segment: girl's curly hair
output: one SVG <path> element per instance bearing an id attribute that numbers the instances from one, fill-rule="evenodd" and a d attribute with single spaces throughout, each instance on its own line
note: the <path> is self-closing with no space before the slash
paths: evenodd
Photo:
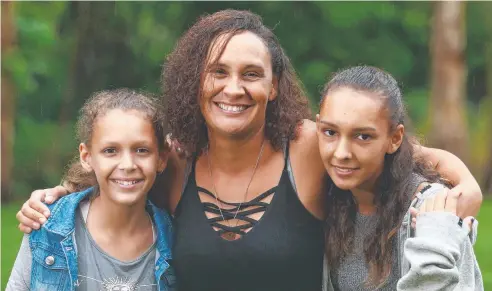
<path id="1" fill-rule="evenodd" d="M 159 150 L 164 151 L 169 151 L 169 146 L 166 141 L 165 136 L 167 132 L 164 109 L 158 99 L 148 94 L 125 88 L 96 92 L 88 99 L 80 110 L 80 114 L 76 126 L 76 137 L 80 143 L 84 143 L 90 146 L 96 121 L 112 109 L 131 110 L 135 110 L 144 114 L 152 124 L 158 142 Z M 92 186 L 97 186 L 95 173 L 86 171 L 81 164 L 78 155 L 70 163 L 67 167 L 63 182 L 64 187 L 72 191 L 80 191 Z"/>
<path id="2" fill-rule="evenodd" d="M 280 149 L 284 140 L 294 140 L 297 136 L 297 129 L 304 119 L 311 118 L 308 101 L 289 59 L 284 52 L 273 32 L 262 23 L 261 17 L 248 11 L 228 10 L 223 10 L 210 15 L 203 16 L 180 38 L 174 50 L 168 57 L 163 69 L 162 76 L 163 96 L 167 106 L 167 115 L 172 136 L 186 152 L 199 154 L 206 146 L 208 142 L 207 129 L 199 104 L 205 68 L 208 62 L 208 53 L 211 45 L 218 45 L 218 51 L 222 52 L 232 36 L 247 31 L 251 32 L 260 37 L 270 52 L 273 74 L 278 80 L 278 94 L 276 99 L 269 102 L 267 106 L 265 132 L 267 138 L 276 150 Z M 226 36 L 226 41 L 219 44 L 214 44 L 215 40 L 222 35 Z"/>

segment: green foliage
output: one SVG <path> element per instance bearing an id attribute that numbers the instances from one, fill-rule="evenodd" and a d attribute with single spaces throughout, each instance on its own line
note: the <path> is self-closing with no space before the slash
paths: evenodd
<path id="1" fill-rule="evenodd" d="M 427 132 L 427 109 L 429 90 L 430 63 L 428 46 L 431 26 L 432 3 L 421 2 L 210 2 L 19 2 L 15 6 L 15 23 L 17 30 L 17 49 L 3 55 L 2 65 L 12 76 L 17 95 L 15 158 L 15 184 L 23 190 L 51 185 L 59 180 L 63 165 L 76 149 L 70 126 L 75 120 L 77 111 L 88 96 L 98 90 L 117 87 L 139 88 L 156 93 L 160 91 L 159 77 L 165 57 L 173 48 L 178 38 L 200 15 L 227 8 L 248 9 L 262 16 L 266 24 L 272 27 L 291 59 L 306 88 L 313 110 L 317 110 L 320 90 L 331 74 L 340 68 L 358 64 L 374 65 L 390 71 L 402 83 L 413 125 L 418 133 Z M 467 57 L 470 79 L 468 91 L 471 106 L 476 108 L 485 93 L 485 61 L 483 40 L 488 37 L 483 24 L 483 4 L 470 2 L 467 6 L 467 30 L 468 38 Z M 470 118 L 470 129 L 484 122 Z M 59 126 L 64 128 L 61 136 Z"/>

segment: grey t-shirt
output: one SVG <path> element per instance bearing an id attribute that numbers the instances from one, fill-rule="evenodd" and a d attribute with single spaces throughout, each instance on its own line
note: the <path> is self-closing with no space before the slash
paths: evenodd
<path id="1" fill-rule="evenodd" d="M 389 291 L 396 290 L 397 284 L 400 277 L 400 261 L 397 249 L 397 240 L 395 239 L 392 244 L 393 256 L 392 264 L 390 273 L 383 284 L 377 288 L 366 286 L 365 283 L 369 273 L 369 265 L 367 264 L 364 252 L 365 241 L 367 237 L 374 235 L 378 220 L 378 215 L 364 215 L 357 213 L 354 229 L 354 243 L 352 252 L 346 255 L 344 259 L 340 262 L 340 266 L 335 270 L 331 270 L 331 280 L 335 290 L 348 290 L 359 291 L 376 290 Z M 417 174 L 413 174 L 410 189 L 409 202 L 419 185 L 426 180 Z"/>
<path id="2" fill-rule="evenodd" d="M 157 290 L 157 287 L 154 272 L 156 253 L 155 242 L 148 250 L 135 260 L 130 262 L 123 262 L 112 257 L 99 248 L 87 229 L 85 222 L 87 215 L 90 202 L 84 201 L 80 205 L 79 210 L 76 215 L 75 232 L 75 236 L 78 255 L 78 286 L 77 290 L 98 291 L 125 291 L 148 290 Z"/>
<path id="3" fill-rule="evenodd" d="M 336 270 L 332 270 L 331 276 L 332 278 L 332 283 L 335 290 L 352 290 L 357 291 L 376 290 L 376 289 L 364 285 L 368 275 L 369 266 L 366 261 L 364 253 L 365 240 L 369 235 L 374 235 L 378 217 L 375 215 L 364 215 L 357 213 L 354 231 L 354 240 L 353 251 L 346 256 L 341 262 L 340 266 Z M 396 249 L 396 240 L 392 243 L 393 253 L 393 262 L 390 274 L 383 286 L 380 286 L 377 290 L 385 290 L 389 291 L 396 290 L 396 286 L 399 279 L 398 255 Z"/>

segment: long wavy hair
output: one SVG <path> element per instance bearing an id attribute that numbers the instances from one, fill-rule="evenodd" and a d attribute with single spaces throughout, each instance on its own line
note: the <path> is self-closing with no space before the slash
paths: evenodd
<path id="1" fill-rule="evenodd" d="M 292 140 L 296 138 L 298 125 L 305 119 L 312 118 L 304 91 L 289 60 L 273 32 L 262 23 L 261 17 L 248 11 L 228 10 L 223 10 L 210 15 L 203 16 L 181 37 L 172 53 L 168 56 L 163 68 L 162 77 L 163 97 L 167 105 L 167 115 L 169 119 L 169 125 L 172 136 L 187 152 L 199 154 L 206 147 L 208 140 L 206 124 L 199 105 L 199 99 L 202 93 L 202 84 L 207 64 L 218 60 L 228 42 L 233 36 L 246 31 L 252 32 L 260 38 L 268 49 L 271 59 L 273 74 L 278 80 L 278 94 L 276 99 L 268 103 L 266 113 L 265 135 L 275 149 L 280 149 L 284 140 Z M 209 51 L 211 46 L 217 49 L 220 53 L 216 60 L 209 60 Z M 225 41 L 215 42 L 221 36 L 225 36 Z"/>
<path id="2" fill-rule="evenodd" d="M 399 227 L 405 214 L 408 210 L 415 187 L 413 178 L 416 173 L 431 182 L 442 181 L 436 172 L 431 169 L 431 165 L 414 157 L 414 144 L 416 140 L 405 132 L 401 145 L 397 151 L 384 157 L 384 169 L 377 181 L 374 199 L 374 203 L 376 207 L 377 225 L 374 235 L 367 237 L 364 244 L 364 250 L 365 258 L 369 266 L 369 275 L 366 285 L 376 286 L 383 283 L 389 274 L 392 265 L 393 245 Z M 388 73 L 374 67 L 366 66 L 357 66 L 338 71 L 325 86 L 322 92 L 321 104 L 329 92 L 341 88 L 350 88 L 362 92 L 366 92 L 375 98 L 380 98 L 389 113 L 389 120 L 391 131 L 406 120 L 406 111 L 401 91 L 396 80 Z M 326 247 L 326 255 L 331 268 L 336 269 L 342 260 L 353 248 L 354 229 L 356 216 L 358 209 L 352 193 L 332 185 L 327 199 L 328 215 L 325 223 Z"/>

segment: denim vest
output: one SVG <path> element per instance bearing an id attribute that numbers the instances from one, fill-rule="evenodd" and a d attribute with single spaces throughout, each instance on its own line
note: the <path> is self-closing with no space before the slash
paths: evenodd
<path id="1" fill-rule="evenodd" d="M 29 238 L 29 243 L 32 254 L 31 290 L 58 290 L 62 291 L 76 290 L 78 284 L 78 276 L 77 249 L 75 239 L 75 217 L 78 205 L 85 198 L 92 193 L 93 187 L 83 191 L 67 195 L 53 204 L 48 206 L 51 212 L 51 216 L 41 229 L 32 232 Z M 154 274 L 159 291 L 168 291 L 176 289 L 174 269 L 168 264 L 171 259 L 172 237 L 172 225 L 170 217 L 165 211 L 159 209 L 147 199 L 146 210 L 152 217 L 157 234 L 156 247 L 156 257 Z"/>

